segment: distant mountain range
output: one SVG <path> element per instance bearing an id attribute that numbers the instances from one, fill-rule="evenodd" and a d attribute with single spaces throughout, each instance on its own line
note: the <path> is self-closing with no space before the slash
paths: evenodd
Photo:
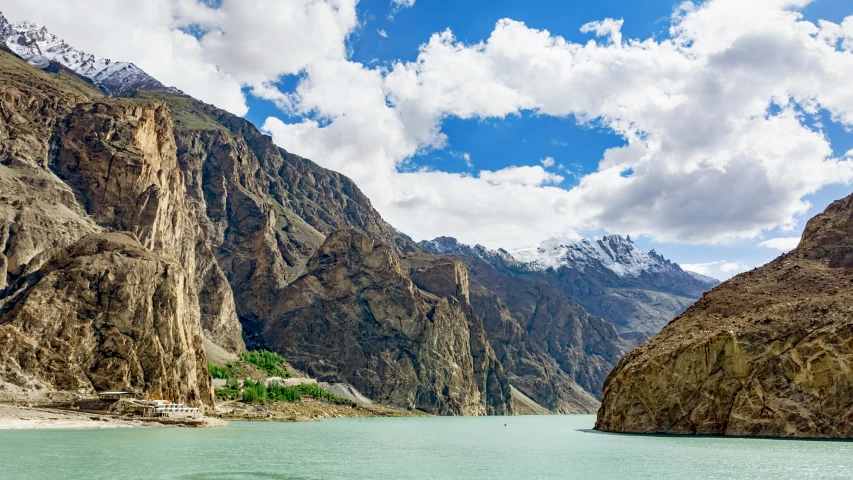
<path id="1" fill-rule="evenodd" d="M 720 283 L 715 279 L 684 270 L 679 266 L 653 251 L 643 253 L 628 236 L 610 235 L 595 241 L 583 239 L 574 243 L 552 238 L 534 247 L 510 252 L 503 249 L 491 250 L 481 245 L 471 246 L 465 245 L 450 237 L 440 237 L 433 240 L 420 242 L 421 247 L 435 254 L 456 255 L 486 262 L 503 274 L 547 283 L 590 312 L 614 324 L 622 338 L 636 342 L 653 335 L 707 291 Z"/>

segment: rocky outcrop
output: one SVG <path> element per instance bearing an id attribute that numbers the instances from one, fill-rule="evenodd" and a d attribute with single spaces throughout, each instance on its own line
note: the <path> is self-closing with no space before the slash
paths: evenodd
<path id="1" fill-rule="evenodd" d="M 197 258 L 204 260 L 204 249 L 196 249 L 196 229 L 185 197 L 183 176 L 177 165 L 168 105 L 104 98 L 95 88 L 63 70 L 52 73 L 36 70 L 7 52 L 0 52 L 0 101 L 3 113 L 0 123 L 0 262 L 3 272 L 0 293 L 0 323 L 6 330 L 6 341 L 16 345 L 13 355 L 0 357 L 0 368 L 6 380 L 52 389 L 137 388 L 152 395 L 170 394 L 173 399 L 196 403 L 212 401 L 207 379 L 198 284 L 211 268 L 197 269 Z M 233 303 L 205 296 L 205 322 L 212 327 L 206 335 L 237 352 L 243 345 Z M 127 231 L 135 246 L 128 247 L 125 240 L 85 241 L 113 230 Z M 52 342 L 51 334 L 67 335 Z"/>
<path id="2" fill-rule="evenodd" d="M 192 405 L 212 403 L 211 379 L 207 373 L 197 299 L 191 279 L 179 263 L 145 250 L 132 235 L 114 233 L 86 236 L 55 255 L 40 270 L 19 279 L 11 289 L 11 294 L 0 300 L 0 348 L 4 352 L 0 366 L 0 376 L 6 381 L 31 388 L 54 389 L 87 393 L 114 390 L 130 390 L 144 392 L 150 397 L 180 399 Z"/>
<path id="3" fill-rule="evenodd" d="M 669 325 L 661 333 L 625 357 L 607 379 L 596 428 L 603 431 L 653 433 L 712 434 L 785 437 L 850 438 L 853 434 L 853 324 L 849 322 L 853 309 L 853 261 L 853 195 L 830 205 L 826 211 L 809 221 L 798 248 L 764 266 L 738 276 L 717 287 Z"/>
<path id="4" fill-rule="evenodd" d="M 403 263 L 406 267 L 413 282 L 420 289 L 442 298 L 455 298 L 465 315 L 469 330 L 470 348 L 474 370 L 474 380 L 485 404 L 487 414 L 512 414 L 512 391 L 507 377 L 489 342 L 489 338 L 482 320 L 475 311 L 470 302 L 468 271 L 462 263 L 451 259 L 420 253 L 413 253 L 403 259 Z"/>
<path id="5" fill-rule="evenodd" d="M 263 335 L 271 347 L 284 353 L 293 365 L 319 380 L 349 383 L 373 400 L 403 408 L 416 408 L 438 414 L 485 414 L 490 409 L 510 410 L 508 395 L 488 402 L 488 390 L 480 392 L 479 385 L 489 384 L 489 376 L 497 376 L 499 371 L 480 370 L 479 384 L 471 350 L 472 339 L 464 306 L 455 296 L 439 297 L 419 289 L 411 280 L 392 249 L 359 232 L 343 229 L 330 235 L 309 263 L 307 273 L 289 285 L 278 306 L 277 320 L 266 324 Z"/>
<path id="6" fill-rule="evenodd" d="M 471 364 L 474 372 L 461 383 L 455 378 L 439 380 L 418 376 L 443 367 L 438 359 L 417 360 L 418 374 L 408 369 L 404 376 L 415 393 L 392 398 L 383 389 L 389 388 L 374 382 L 369 386 L 351 377 L 353 370 L 343 365 L 359 355 L 355 365 L 366 364 L 376 352 L 373 345 L 354 344 L 345 356 L 309 341 L 281 343 L 282 338 L 296 339 L 317 326 L 310 310 L 281 313 L 281 301 L 310 286 L 302 276 L 316 268 L 309 265 L 328 235 L 341 229 L 351 229 L 378 243 L 396 261 L 421 250 L 385 223 L 358 188 L 347 178 L 279 148 L 245 120 L 184 97 L 138 91 L 138 97 L 162 99 L 172 104 L 179 162 L 186 178 L 188 196 L 197 206 L 198 221 L 232 287 L 247 341 L 252 346 L 279 350 L 301 368 L 309 369 L 310 362 L 300 363 L 300 358 L 320 359 L 336 365 L 334 373 L 325 372 L 328 379 L 349 382 L 376 401 L 446 413 L 509 413 L 510 388 L 490 346 L 481 321 L 470 309 L 466 291 L 467 271 L 459 262 L 419 267 L 410 279 L 404 268 L 401 278 L 394 277 L 395 268 L 372 274 L 377 282 L 410 282 L 416 277 L 424 282 L 417 296 L 450 298 L 449 305 L 435 307 L 454 321 L 464 318 L 469 330 L 463 335 L 468 344 L 468 353 L 454 352 L 470 359 L 450 358 L 454 363 Z M 443 389 L 428 394 L 414 387 L 421 381 L 451 385 L 449 392 L 466 382 L 474 383 L 473 403 L 467 406 L 463 400 L 447 403 Z M 342 307 L 345 302 L 358 300 L 360 293 L 348 292 L 345 297 L 335 297 L 343 315 L 351 319 L 349 328 L 367 328 L 374 313 Z M 420 300 L 402 304 L 412 318 L 423 314 Z M 362 268 L 360 263 L 343 262 L 337 269 Z M 404 338 L 391 338 L 383 342 L 411 342 Z M 439 258 L 421 254 L 434 260 Z"/>

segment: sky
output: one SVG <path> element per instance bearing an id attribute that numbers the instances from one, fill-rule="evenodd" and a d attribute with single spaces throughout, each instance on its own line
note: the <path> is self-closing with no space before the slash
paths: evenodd
<path id="1" fill-rule="evenodd" d="M 465 243 L 512 249 L 532 246 L 550 237 L 573 239 L 609 234 L 630 235 L 641 248 L 656 251 L 694 271 L 723 279 L 760 265 L 795 246 L 808 218 L 852 191 L 853 172 L 853 3 L 846 0 L 708 0 L 695 2 L 608 0 L 595 2 L 480 0 L 150 0 L 142 3 L 119 0 L 0 0 L 0 9 L 12 22 L 26 20 L 42 24 L 77 48 L 101 56 L 133 62 L 163 82 L 254 122 L 281 147 L 352 177 L 387 221 L 417 241 L 447 234 Z"/>

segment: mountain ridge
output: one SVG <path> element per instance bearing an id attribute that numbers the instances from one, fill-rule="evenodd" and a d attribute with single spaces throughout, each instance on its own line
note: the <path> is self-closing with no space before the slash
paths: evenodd
<path id="1" fill-rule="evenodd" d="M 656 333 L 670 320 L 685 309 L 704 292 L 720 283 L 716 280 L 685 271 L 653 250 L 647 253 L 642 251 L 627 237 L 610 235 L 595 241 L 584 239 L 574 242 L 550 239 L 535 247 L 510 252 L 504 249 L 489 249 L 480 245 L 472 247 L 460 243 L 452 237 L 439 237 L 433 240 L 419 242 L 420 247 L 435 254 L 458 255 L 486 262 L 505 275 L 545 282 L 563 293 L 568 299 L 581 305 L 590 312 L 614 324 L 624 339 L 640 341 Z"/>
<path id="2" fill-rule="evenodd" d="M 56 62 L 76 73 L 91 80 L 111 96 L 119 95 L 133 89 L 170 89 L 178 92 L 175 88 L 165 86 L 132 63 L 126 62 L 117 62 L 85 53 L 70 46 L 65 41 L 49 32 L 46 27 L 29 22 L 10 23 L 0 11 L 0 40 L 11 50 L 19 56 L 38 68 L 45 68 L 52 62 Z"/>

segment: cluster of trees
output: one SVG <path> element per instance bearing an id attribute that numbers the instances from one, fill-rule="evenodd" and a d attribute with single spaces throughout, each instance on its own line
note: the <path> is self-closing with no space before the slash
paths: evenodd
<path id="1" fill-rule="evenodd" d="M 354 403 L 348 399 L 342 398 L 324 390 L 315 384 L 290 386 L 284 386 L 276 382 L 267 385 L 263 382 L 255 382 L 251 380 L 245 380 L 242 392 L 242 401 L 249 403 L 255 403 L 294 402 L 299 400 L 304 396 L 309 396 L 330 403 L 340 405 L 353 405 Z"/>
<path id="2" fill-rule="evenodd" d="M 223 366 L 218 366 L 208 361 L 208 370 L 212 378 L 225 379 L 226 385 L 216 390 L 217 397 L 224 400 L 234 400 L 239 399 L 248 403 L 295 402 L 306 396 L 337 405 L 355 405 L 352 401 L 338 397 L 314 384 L 307 385 L 285 386 L 277 382 L 273 382 L 268 385 L 263 381 L 257 381 L 247 378 L 241 383 L 237 377 L 243 377 L 248 370 L 245 365 L 251 365 L 269 377 L 275 377 L 288 378 L 289 376 L 284 358 L 277 354 L 266 350 L 244 351 L 239 362 L 230 362 Z"/>
<path id="3" fill-rule="evenodd" d="M 244 351 L 241 356 L 243 362 L 253 365 L 264 372 L 269 376 L 277 376 L 282 378 L 286 378 L 290 375 L 287 370 L 284 358 L 276 353 L 265 350 L 257 350 L 255 351 Z"/>
<path id="4" fill-rule="evenodd" d="M 241 360 L 234 362 L 229 362 L 221 366 L 208 362 L 208 370 L 212 378 L 223 379 L 246 376 L 245 373 L 251 369 L 245 367 L 249 365 L 253 366 L 269 377 L 274 377 L 289 378 L 289 373 L 284 358 L 276 353 L 265 350 L 259 350 L 255 351 L 246 351 L 241 354 Z"/>

